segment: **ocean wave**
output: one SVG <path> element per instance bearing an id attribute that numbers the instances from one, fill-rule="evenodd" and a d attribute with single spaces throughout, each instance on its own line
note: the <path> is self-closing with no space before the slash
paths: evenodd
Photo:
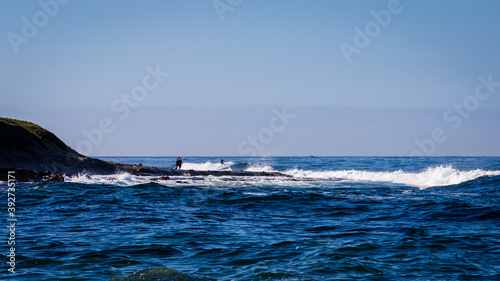
<path id="1" fill-rule="evenodd" d="M 244 170 L 244 171 L 255 172 L 278 172 L 272 167 L 267 165 L 259 164 L 249 164 Z"/>
<path id="2" fill-rule="evenodd" d="M 487 171 L 480 169 L 464 171 L 457 170 L 450 165 L 442 166 L 430 167 L 418 172 L 407 172 L 400 170 L 389 172 L 366 171 L 356 170 L 320 171 L 315 171 L 295 169 L 288 170 L 284 173 L 297 178 L 321 179 L 373 182 L 387 182 L 418 187 L 423 189 L 433 187 L 455 185 L 487 176 L 500 176 L 500 171 Z"/>
<path id="3" fill-rule="evenodd" d="M 187 170 L 208 171 L 222 171 L 226 170 L 227 171 L 231 171 L 231 167 L 236 163 L 230 162 L 225 162 L 225 163 L 221 165 L 220 163 L 213 163 L 209 161 L 202 163 L 197 163 L 183 162 L 182 167 L 183 170 Z"/>
<path id="4" fill-rule="evenodd" d="M 455 185 L 485 177 L 500 176 L 500 170 L 489 171 L 480 169 L 470 170 L 459 170 L 450 165 L 440 165 L 442 166 L 430 167 L 417 172 L 410 172 L 401 170 L 391 171 L 339 170 L 316 171 L 314 170 L 290 169 L 281 173 L 291 176 L 291 178 L 273 177 L 240 177 L 241 181 L 263 182 L 271 181 L 277 185 L 287 185 L 292 181 L 329 181 L 375 182 L 382 182 L 406 185 L 423 189 L 435 187 Z M 168 179 L 163 179 L 157 176 L 142 176 L 126 173 L 118 173 L 113 175 L 91 175 L 81 174 L 70 177 L 65 175 L 65 181 L 70 182 L 88 184 L 98 184 L 122 186 L 132 186 L 152 182 L 156 182 L 160 184 L 170 185 L 187 184 L 185 183 L 207 186 L 218 185 L 223 182 L 234 181 L 237 176 L 216 177 L 210 176 L 199 176 L 195 177 L 183 176 L 172 176 Z M 221 167 L 220 163 L 217 164 L 209 162 L 204 163 L 189 163 L 183 164 L 183 169 L 188 169 L 204 171 L 218 171 L 222 170 L 231 171 L 266 172 L 275 172 L 276 170 L 272 167 L 267 165 L 246 163 L 236 163 L 229 162 Z"/>
<path id="5" fill-rule="evenodd" d="M 208 171 L 237 171 L 260 172 L 275 172 L 275 170 L 270 166 L 257 163 L 253 163 L 241 162 L 237 163 L 231 162 L 226 162 L 223 164 L 217 163 L 213 163 L 208 161 L 203 163 L 198 163 L 184 162 L 182 165 L 182 169 L 185 170 Z"/>

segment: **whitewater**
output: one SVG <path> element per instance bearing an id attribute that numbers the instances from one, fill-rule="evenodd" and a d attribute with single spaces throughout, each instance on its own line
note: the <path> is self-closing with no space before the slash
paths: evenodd
<path id="1" fill-rule="evenodd" d="M 411 187 L 426 188 L 455 185 L 478 179 L 484 177 L 500 176 L 500 170 L 486 170 L 480 169 L 462 170 L 454 168 L 452 164 L 447 164 L 427 167 L 417 171 L 405 171 L 401 169 L 394 171 L 376 171 L 349 169 L 335 170 L 308 170 L 296 168 L 279 169 L 270 165 L 255 163 L 229 161 L 222 164 L 216 162 L 207 161 L 203 162 L 184 162 L 181 170 L 210 171 L 235 171 L 258 172 L 280 172 L 293 178 L 267 177 L 254 177 L 250 180 L 265 182 L 271 181 L 275 184 L 281 183 L 285 185 L 291 181 L 291 179 L 301 181 L 309 181 L 313 180 L 320 181 L 368 182 L 374 182 L 400 184 Z M 66 182 L 88 183 L 115 184 L 124 186 L 150 182 L 154 177 L 138 176 L 127 173 L 119 173 L 114 175 L 98 176 L 80 175 L 73 177 L 65 177 Z M 219 181 L 212 176 L 207 177 L 195 177 L 200 184 L 204 181 L 207 185 Z M 191 180 L 189 177 L 179 176 L 177 177 L 172 177 L 172 181 L 177 181 L 181 179 Z M 221 177 L 219 180 L 227 179 L 229 177 Z M 249 180 L 247 179 L 241 178 L 241 180 Z M 168 181 L 158 181 L 168 183 Z"/>

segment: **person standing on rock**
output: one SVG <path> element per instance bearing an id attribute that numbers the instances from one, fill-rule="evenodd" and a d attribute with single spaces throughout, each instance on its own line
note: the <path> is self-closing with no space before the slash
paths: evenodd
<path id="1" fill-rule="evenodd" d="M 176 161 L 175 169 L 179 169 L 180 170 L 182 165 L 182 161 L 180 157 L 178 157 Z"/>

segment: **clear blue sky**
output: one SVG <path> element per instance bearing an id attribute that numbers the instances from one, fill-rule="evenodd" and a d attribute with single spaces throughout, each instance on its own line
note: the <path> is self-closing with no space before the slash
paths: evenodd
<path id="1" fill-rule="evenodd" d="M 71 113 L 67 118 L 80 119 L 77 112 L 100 110 L 117 125 L 116 136 L 138 115 L 128 115 L 122 120 L 110 109 L 113 102 L 130 93 L 134 87 L 142 85 L 148 66 L 170 73 L 136 105 L 141 108 L 179 106 L 211 107 L 225 105 L 252 105 L 271 104 L 291 107 L 333 105 L 368 108 L 438 108 L 442 112 L 473 94 L 480 76 L 492 75 L 492 80 L 500 82 L 500 16 L 500 1 L 462 1 L 452 0 L 430 1 L 391 0 L 361 1 L 222 0 L 216 1 L 72 1 L 61 5 L 56 0 L 24 1 L 0 0 L 0 84 L 2 95 L 1 111 L 10 116 L 37 121 L 57 132 L 67 142 L 75 148 L 83 130 L 95 127 L 100 115 L 70 133 L 54 118 L 36 117 L 66 110 Z M 347 59 L 340 47 L 342 42 L 355 46 L 356 26 L 363 30 L 375 21 L 372 11 L 389 10 L 387 5 L 397 7 L 397 13 L 391 13 L 390 21 L 372 32 L 369 43 Z M 500 110 L 500 89 L 478 105 L 484 109 Z M 37 21 L 41 26 L 27 38 L 22 31 L 31 31 L 24 18 L 32 25 Z M 147 154 L 176 155 L 176 151 L 148 151 Z M 233 4 L 228 11 L 218 13 L 214 3 L 220 3 L 219 8 Z M 246 135 L 258 133 L 258 128 L 266 127 L 268 121 L 264 121 Z M 433 126 L 415 138 L 424 138 L 433 130 Z M 105 148 L 95 149 L 91 154 L 107 154 Z M 13 35 L 22 37 L 23 42 L 13 41 Z M 293 147 L 282 154 L 294 154 Z M 135 149 L 131 154 L 141 154 L 143 150 Z M 444 121 L 440 115 L 435 123 Z M 391 154 L 405 154 L 399 150 Z"/>

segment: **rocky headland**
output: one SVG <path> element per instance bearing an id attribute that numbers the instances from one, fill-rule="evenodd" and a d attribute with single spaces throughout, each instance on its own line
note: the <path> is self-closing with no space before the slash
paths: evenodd
<path id="1" fill-rule="evenodd" d="M 202 176 L 206 175 L 219 176 L 287 176 L 280 173 L 272 172 L 216 171 L 175 170 L 171 168 L 161 168 L 110 162 L 88 157 L 80 154 L 68 146 L 52 133 L 36 124 L 30 122 L 7 118 L 0 118 L 0 181 L 8 181 L 8 171 L 15 171 L 16 181 L 21 182 L 56 181 L 64 181 L 64 175 L 70 176 L 78 174 L 103 175 L 124 172 L 140 175 L 156 176 L 166 178 L 170 176 Z"/>

